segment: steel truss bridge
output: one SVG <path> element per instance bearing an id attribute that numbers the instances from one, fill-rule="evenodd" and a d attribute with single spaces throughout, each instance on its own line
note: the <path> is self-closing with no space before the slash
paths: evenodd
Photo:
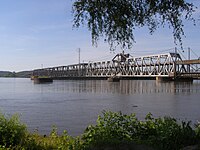
<path id="1" fill-rule="evenodd" d="M 107 78 L 111 77 L 130 78 L 155 78 L 157 77 L 175 79 L 186 79 L 184 78 L 200 79 L 200 59 L 190 60 L 182 60 L 182 59 L 179 53 L 168 53 L 162 54 L 152 55 L 137 57 L 132 57 L 128 54 L 122 53 L 116 55 L 111 61 L 93 62 L 76 64 L 65 66 L 51 67 L 49 68 L 37 69 L 33 71 L 33 76 L 46 76 L 59 79 L 66 78 Z"/>

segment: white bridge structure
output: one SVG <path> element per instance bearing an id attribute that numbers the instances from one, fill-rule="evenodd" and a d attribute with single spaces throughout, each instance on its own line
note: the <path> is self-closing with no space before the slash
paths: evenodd
<path id="1" fill-rule="evenodd" d="M 129 54 L 125 54 L 121 53 L 121 54 L 116 55 L 112 61 L 102 62 L 89 63 L 86 70 L 86 76 L 96 76 L 94 77 L 103 76 L 107 77 L 114 76 L 118 76 L 123 77 L 121 76 L 128 77 L 148 77 L 165 76 L 163 77 L 174 76 L 176 69 L 175 70 L 176 67 L 175 62 L 181 60 L 181 58 L 179 54 L 175 53 L 169 53 L 165 54 L 153 55 L 138 57 L 129 58 Z"/>
<path id="2" fill-rule="evenodd" d="M 199 68 L 200 60 L 190 60 L 190 62 L 186 61 L 183 61 L 179 53 L 169 53 L 143 56 L 139 57 L 132 57 L 128 54 L 122 53 L 118 54 L 110 61 L 95 62 L 83 63 L 65 66 L 61 66 L 34 70 L 33 73 L 34 76 L 47 76 L 53 78 L 74 78 L 78 77 L 87 78 L 107 78 L 111 77 L 130 78 L 140 78 L 142 77 L 147 78 L 164 77 L 173 79 L 183 77 L 189 77 L 189 74 L 191 75 L 195 73 L 195 78 L 199 79 L 200 75 L 200 70 Z M 190 77 L 194 78 L 194 76 L 190 76 Z"/>

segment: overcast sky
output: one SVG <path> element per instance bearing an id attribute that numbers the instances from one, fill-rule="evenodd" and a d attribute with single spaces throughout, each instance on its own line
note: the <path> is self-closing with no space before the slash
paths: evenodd
<path id="1" fill-rule="evenodd" d="M 72 24 L 73 17 L 71 12 L 73 0 L 0 0 L 0 70 L 9 71 L 19 71 L 37 69 L 36 68 L 66 65 L 78 63 L 78 48 L 81 48 L 81 62 L 109 60 L 117 53 L 122 51 L 118 49 L 114 53 L 110 53 L 108 44 L 100 41 L 97 48 L 92 46 L 90 33 L 85 26 L 76 30 L 72 28 L 73 22 Z M 134 33 L 136 42 L 131 50 L 125 51 L 134 56 L 163 53 L 170 49 L 174 49 L 176 46 L 173 41 L 172 32 L 169 28 L 161 28 L 152 35 L 151 36 L 146 28 L 139 28 Z M 196 20 L 196 26 L 193 26 L 192 22 L 184 22 L 184 29 L 186 37 L 182 39 L 185 50 L 184 54 L 187 58 L 187 49 L 189 46 L 192 50 L 191 57 L 197 57 L 196 55 L 200 56 L 200 20 Z M 196 6 L 200 8 L 200 0 L 187 0 L 196 4 Z M 194 15 L 196 19 L 200 19 L 200 12 L 198 9 Z"/>

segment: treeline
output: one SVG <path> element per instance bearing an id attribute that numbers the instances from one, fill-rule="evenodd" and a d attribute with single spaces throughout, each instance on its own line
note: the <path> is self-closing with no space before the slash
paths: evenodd
<path id="1" fill-rule="evenodd" d="M 27 78 L 31 77 L 32 73 L 32 71 L 26 71 L 16 72 L 4 71 L 0 71 L 0 77 L 14 77 Z"/>
<path id="2" fill-rule="evenodd" d="M 62 135 L 57 135 L 57 129 L 54 127 L 49 135 L 40 135 L 37 133 L 29 133 L 25 125 L 21 123 L 18 116 L 14 115 L 10 118 L 0 113 L 0 150 L 10 150 L 14 149 L 19 150 L 23 149 L 24 150 L 109 150 L 134 150 L 176 150 L 185 149 L 183 150 L 192 149 L 199 149 L 200 139 L 200 124 L 197 124 L 193 129 L 191 126 L 191 122 L 179 122 L 175 119 L 170 117 L 154 118 L 150 113 L 146 116 L 145 120 L 141 121 L 136 118 L 135 114 L 126 115 L 119 112 L 114 112 L 104 111 L 102 115 L 98 117 L 96 125 L 89 125 L 81 136 L 73 137 L 67 134 L 67 131 L 64 131 Z"/>

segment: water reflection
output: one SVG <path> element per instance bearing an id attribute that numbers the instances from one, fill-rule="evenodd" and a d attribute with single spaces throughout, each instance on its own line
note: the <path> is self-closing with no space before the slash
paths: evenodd
<path id="1" fill-rule="evenodd" d="M 160 93 L 189 94 L 196 93 L 200 92 L 200 84 L 196 84 L 198 83 L 198 81 L 190 82 L 160 82 L 152 80 L 151 81 L 145 80 L 122 80 L 119 82 L 108 82 L 105 80 L 87 80 L 85 81 L 81 80 L 79 81 L 57 81 L 54 88 L 58 91 L 80 93 L 109 93 L 116 94 L 114 93 L 123 94 L 128 94 L 126 95 L 135 94 L 143 94 L 156 93 Z"/>

